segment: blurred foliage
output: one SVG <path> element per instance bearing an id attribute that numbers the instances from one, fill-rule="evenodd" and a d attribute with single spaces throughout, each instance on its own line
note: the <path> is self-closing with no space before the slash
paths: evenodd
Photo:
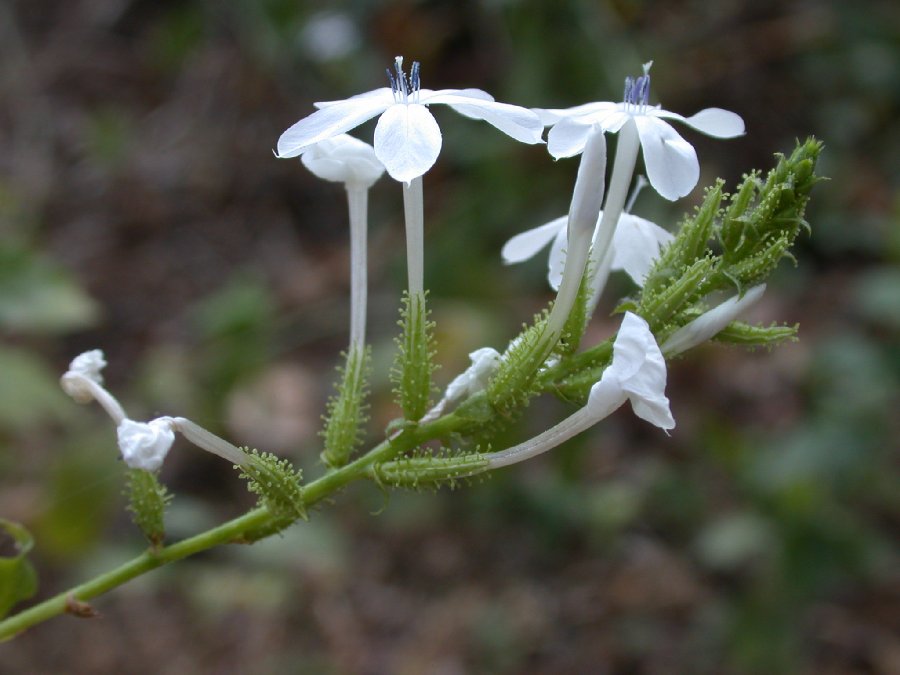
<path id="1" fill-rule="evenodd" d="M 820 170 L 832 180 L 815 188 L 807 216 L 814 234 L 800 244 L 799 266 L 781 269 L 753 318 L 801 323 L 799 343 L 755 354 L 712 346 L 671 365 L 669 391 L 679 428 L 668 439 L 623 414 L 536 462 L 454 492 L 382 494 L 375 486 L 353 489 L 281 539 L 216 552 L 156 573 L 101 600 L 104 622 L 55 621 L 27 633 L 3 659 L 9 672 L 157 672 L 164 661 L 168 672 L 491 672 L 900 673 L 898 410 L 900 403 L 900 6 L 892 0 L 775 2 L 466 0 L 306 3 L 281 0 L 210 2 L 13 0 L 0 6 L 0 427 L 0 513 L 35 533 L 34 561 L 47 594 L 124 560 L 144 545 L 124 511 L 114 436 L 101 412 L 72 404 L 56 389 L 56 377 L 79 351 L 103 346 L 110 362 L 107 382 L 135 417 L 182 413 L 224 433 L 263 438 L 277 425 L 279 448 L 313 475 L 319 470 L 315 430 L 346 335 L 348 279 L 344 195 L 268 153 L 281 131 L 323 101 L 378 87 L 394 54 L 420 59 L 425 87 L 474 86 L 521 105 L 555 107 L 621 97 L 621 79 L 654 58 L 652 99 L 686 115 L 711 105 L 740 112 L 749 135 L 726 143 L 683 131 L 698 150 L 704 185 L 721 175 L 730 185 L 810 133 L 826 142 Z M 467 363 L 466 353 L 485 344 L 499 347 L 548 298 L 542 261 L 504 269 L 498 251 L 507 237 L 566 212 L 575 161 L 550 162 L 543 148 L 516 145 L 491 128 L 440 110 L 444 145 L 438 165 L 425 177 L 427 278 L 444 384 Z M 381 429 L 396 415 L 386 376 L 404 270 L 400 190 L 384 180 L 371 196 L 369 333 L 373 341 L 372 428 Z M 252 504 L 227 467 L 176 446 L 160 478 L 176 492 L 167 520 L 170 537 L 190 535 Z M 561 404 L 540 401 L 508 437 L 513 443 L 564 415 Z M 634 211 L 670 228 L 692 203 L 669 205 L 645 191 Z M 260 416 L 237 420 L 248 390 L 264 402 Z M 611 330 L 601 310 L 585 342 L 600 342 Z M 624 279 L 612 279 L 604 308 L 631 291 Z"/>

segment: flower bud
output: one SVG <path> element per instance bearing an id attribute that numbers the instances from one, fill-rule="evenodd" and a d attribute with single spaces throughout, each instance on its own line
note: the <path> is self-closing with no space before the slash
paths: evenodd
<path id="1" fill-rule="evenodd" d="M 126 419 L 121 422 L 117 429 L 118 442 L 123 459 L 130 468 L 141 469 L 149 471 L 155 471 L 159 469 L 174 441 L 174 435 L 171 418 L 163 417 L 144 423 Z"/>

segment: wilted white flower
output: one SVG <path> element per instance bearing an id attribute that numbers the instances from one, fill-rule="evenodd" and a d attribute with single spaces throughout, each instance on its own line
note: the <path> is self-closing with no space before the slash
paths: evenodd
<path id="1" fill-rule="evenodd" d="M 162 417 L 146 423 L 125 419 L 117 427 L 118 444 L 124 461 L 130 468 L 151 471 L 155 471 L 160 468 L 174 441 L 173 420 L 167 417 Z"/>

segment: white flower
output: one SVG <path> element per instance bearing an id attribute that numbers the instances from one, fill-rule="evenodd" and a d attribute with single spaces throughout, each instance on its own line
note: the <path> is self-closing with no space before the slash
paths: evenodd
<path id="1" fill-rule="evenodd" d="M 454 403 L 462 400 L 466 397 L 484 389 L 488 381 L 501 363 L 501 355 L 494 348 L 484 347 L 470 353 L 471 365 L 448 385 L 444 398 L 449 402 Z"/>
<path id="2" fill-rule="evenodd" d="M 81 354 L 74 358 L 70 364 L 69 368 L 69 372 L 78 373 L 99 384 L 103 384 L 103 378 L 101 372 L 107 365 L 103 351 L 96 349 Z"/>
<path id="3" fill-rule="evenodd" d="M 666 384 L 667 373 L 665 360 L 646 321 L 633 313 L 627 311 L 613 346 L 613 360 L 598 382 L 592 387 L 586 407 L 597 417 L 596 422 L 609 414 L 608 410 L 623 395 L 631 402 L 633 410 L 639 417 L 665 430 L 674 428 L 675 422 L 671 414 L 668 400 L 664 393 Z"/>
<path id="4" fill-rule="evenodd" d="M 544 125 L 535 113 L 521 107 L 497 102 L 486 92 L 476 89 L 448 89 L 435 91 L 420 88 L 418 62 L 414 62 L 408 78 L 402 69 L 402 56 L 395 59 L 396 75 L 388 71 L 391 87 L 381 88 L 340 101 L 315 103 L 319 110 L 296 123 L 280 136 L 277 146 L 277 155 L 282 158 L 297 157 L 309 146 L 348 131 L 380 114 L 374 136 L 375 153 L 393 179 L 406 183 L 424 174 L 436 161 L 442 142 L 441 132 L 427 105 L 445 104 L 467 117 L 484 120 L 515 139 L 530 144 L 540 143 Z"/>
<path id="5" fill-rule="evenodd" d="M 375 155 L 373 147 L 367 143 L 345 134 L 339 134 L 308 147 L 303 151 L 300 157 L 305 167 L 318 177 L 328 181 L 345 183 L 349 186 L 369 188 L 384 174 L 384 167 Z"/>
<path id="6" fill-rule="evenodd" d="M 699 164 L 694 148 L 678 134 L 666 120 L 677 120 L 705 134 L 718 138 L 733 138 L 744 134 L 745 128 L 742 118 L 735 113 L 718 108 L 707 108 L 687 118 L 648 104 L 650 80 L 649 73 L 651 62 L 644 65 L 644 75 L 634 79 L 627 77 L 623 103 L 596 102 L 565 109 L 537 110 L 544 124 L 552 127 L 548 137 L 548 150 L 556 158 L 572 156 L 582 152 L 592 126 L 596 125 L 606 132 L 616 133 L 632 120 L 636 126 L 650 183 L 658 193 L 670 201 L 685 196 L 693 189 L 699 179 Z"/>
<path id="7" fill-rule="evenodd" d="M 674 236 L 651 221 L 623 212 L 613 236 L 612 247 L 613 254 L 612 269 L 624 271 L 641 287 L 652 265 L 659 255 L 661 248 L 673 240 Z M 567 217 L 563 216 L 540 226 L 516 235 L 507 241 L 500 252 L 506 264 L 515 264 L 531 258 L 552 241 L 548 264 L 548 281 L 554 290 L 559 289 L 566 256 L 567 230 Z M 598 228 L 603 214 L 602 210 L 597 221 Z"/>
<path id="8" fill-rule="evenodd" d="M 117 429 L 118 443 L 123 459 L 130 468 L 154 471 L 159 469 L 174 441 L 173 423 L 171 418 L 163 417 L 144 423 L 126 419 L 121 422 Z"/>
<path id="9" fill-rule="evenodd" d="M 748 289 L 742 296 L 733 296 L 716 307 L 708 311 L 679 329 L 668 338 L 662 346 L 662 350 L 669 355 L 674 355 L 688 350 L 712 338 L 736 319 L 741 313 L 761 299 L 766 287 L 764 283 Z"/>
<path id="10" fill-rule="evenodd" d="M 667 374 L 665 360 L 646 321 L 633 313 L 626 312 L 614 344 L 612 362 L 592 388 L 585 406 L 552 428 L 523 443 L 491 455 L 488 468 L 498 468 L 520 462 L 552 449 L 604 419 L 629 400 L 636 415 L 665 430 L 674 428 L 675 424 L 665 392 Z"/>
<path id="11" fill-rule="evenodd" d="M 470 396 L 484 389 L 488 382 L 499 366 L 503 358 L 501 354 L 491 347 L 478 348 L 469 354 L 472 363 L 465 371 L 452 380 L 446 389 L 443 398 L 421 419 L 420 423 L 429 422 L 441 416 L 449 406 L 454 406 Z"/>

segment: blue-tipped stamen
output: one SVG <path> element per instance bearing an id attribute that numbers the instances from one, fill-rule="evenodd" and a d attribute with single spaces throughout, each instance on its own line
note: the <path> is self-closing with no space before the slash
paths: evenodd
<path id="1" fill-rule="evenodd" d="M 391 72 L 390 68 L 386 69 L 387 76 L 396 102 L 409 103 L 409 98 L 412 93 L 414 98 L 413 102 L 418 102 L 418 93 L 420 89 L 420 64 L 416 61 L 412 63 L 409 76 L 402 69 L 403 56 L 396 56 L 394 64 L 394 68 L 395 72 Z"/>
<path id="2" fill-rule="evenodd" d="M 632 106 L 644 108 L 649 104 L 650 78 L 649 71 L 652 61 L 644 65 L 644 74 L 636 78 L 626 77 L 623 96 L 623 100 L 626 106 Z"/>

